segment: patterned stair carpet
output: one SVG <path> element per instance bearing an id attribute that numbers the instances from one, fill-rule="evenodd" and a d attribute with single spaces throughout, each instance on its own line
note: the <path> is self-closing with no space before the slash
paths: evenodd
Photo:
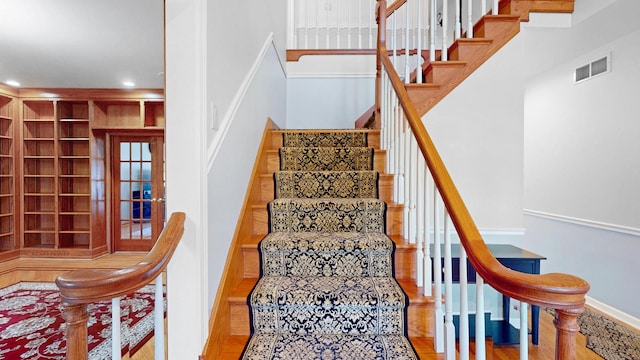
<path id="1" fill-rule="evenodd" d="M 261 257 L 261 277 L 249 297 L 252 335 L 243 354 L 243 359 L 414 359 L 418 358 L 406 335 L 408 298 L 394 278 L 393 260 L 394 244 L 385 233 L 386 204 L 378 198 L 378 174 L 373 171 L 373 149 L 367 147 L 366 132 L 285 132 L 283 136 L 284 147 L 280 149 L 280 171 L 274 174 L 275 200 L 268 204 L 270 232 L 259 245 Z"/>

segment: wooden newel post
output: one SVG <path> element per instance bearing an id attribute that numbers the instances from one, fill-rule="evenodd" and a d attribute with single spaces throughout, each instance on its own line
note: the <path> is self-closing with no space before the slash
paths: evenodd
<path id="1" fill-rule="evenodd" d="M 381 86 L 382 64 L 381 56 L 379 50 L 381 44 L 386 46 L 386 0 L 377 0 L 377 11 L 378 35 L 378 39 L 376 55 L 376 77 L 375 100 L 375 109 L 374 113 L 375 119 L 375 128 L 380 129 L 381 125 L 380 109 L 381 107 Z"/>
<path id="2" fill-rule="evenodd" d="M 576 359 L 577 353 L 576 340 L 579 327 L 577 320 L 578 316 L 584 311 L 584 307 L 580 307 L 582 308 L 561 310 L 556 309 L 556 316 L 554 322 L 556 329 L 556 360 L 571 360 Z"/>
<path id="3" fill-rule="evenodd" d="M 87 325 L 88 315 L 87 308 L 87 304 L 70 304 L 62 301 L 62 305 L 63 311 L 62 315 L 66 322 L 65 338 L 67 343 L 66 356 L 66 360 L 87 360 L 88 355 L 87 338 L 88 334 Z"/>

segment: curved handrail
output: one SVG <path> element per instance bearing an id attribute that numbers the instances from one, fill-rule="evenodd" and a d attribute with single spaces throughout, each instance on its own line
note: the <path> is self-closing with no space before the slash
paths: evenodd
<path id="1" fill-rule="evenodd" d="M 575 346 L 573 335 L 577 329 L 576 318 L 584 309 L 585 295 L 589 289 L 589 284 L 581 278 L 569 274 L 552 273 L 539 275 L 527 274 L 512 270 L 504 266 L 491 254 L 451 178 L 439 154 L 403 84 L 387 54 L 385 34 L 387 13 L 386 0 L 379 0 L 377 64 L 376 101 L 379 102 L 381 69 L 385 68 L 419 148 L 422 153 L 447 210 L 469 259 L 477 273 L 489 284 L 498 291 L 512 298 L 532 304 L 556 309 L 558 313 L 555 324 L 558 332 L 557 358 L 570 358 Z M 379 105 L 376 105 L 377 115 L 379 117 Z"/>
<path id="2" fill-rule="evenodd" d="M 64 309 L 63 315 L 67 323 L 67 359 L 86 359 L 86 352 L 87 318 L 86 307 L 89 303 L 116 298 L 136 291 L 155 279 L 165 270 L 184 232 L 185 212 L 176 212 L 171 214 L 168 222 L 150 252 L 138 263 L 128 268 L 116 270 L 90 269 L 76 270 L 63 274 L 56 279 L 56 284 L 60 290 L 61 302 Z"/>

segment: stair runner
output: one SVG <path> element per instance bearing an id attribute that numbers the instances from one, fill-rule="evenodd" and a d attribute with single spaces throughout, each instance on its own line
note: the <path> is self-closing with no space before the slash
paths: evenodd
<path id="1" fill-rule="evenodd" d="M 386 204 L 378 199 L 377 174 L 373 169 L 373 149 L 367 146 L 367 132 L 350 131 L 328 132 L 284 132 L 280 158 L 280 170 L 274 174 L 276 199 L 268 204 L 270 233 L 260 243 L 261 277 L 249 297 L 252 335 L 243 354 L 243 359 L 414 359 L 418 358 L 407 337 L 406 313 L 408 299 L 394 278 L 393 259 L 394 244 L 385 233 Z"/>

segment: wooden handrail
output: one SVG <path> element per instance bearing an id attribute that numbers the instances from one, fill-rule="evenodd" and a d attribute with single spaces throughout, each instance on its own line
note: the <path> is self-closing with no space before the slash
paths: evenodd
<path id="1" fill-rule="evenodd" d="M 381 69 L 385 68 L 419 148 L 422 153 L 453 224 L 467 253 L 469 260 L 478 274 L 489 284 L 498 291 L 512 298 L 531 304 L 556 309 L 557 315 L 554 323 L 557 329 L 556 344 L 556 359 L 575 359 L 575 337 L 578 330 L 577 316 L 584 311 L 585 297 L 590 285 L 584 280 L 572 275 L 556 273 L 537 275 L 523 273 L 509 269 L 503 265 L 491 254 L 450 176 L 414 105 L 411 101 L 404 85 L 387 54 L 384 31 L 380 30 L 377 53 L 376 107 L 376 115 L 379 116 L 380 103 Z M 379 0 L 378 29 L 386 29 L 387 8 L 385 0 Z"/>
<path id="2" fill-rule="evenodd" d="M 116 270 L 101 270 L 97 269 L 87 270 L 78 270 L 63 274 L 56 279 L 56 284 L 60 290 L 61 302 L 63 309 L 63 316 L 66 322 L 67 359 L 74 360 L 87 360 L 87 305 L 94 302 L 116 298 L 134 292 L 152 281 L 165 270 L 182 236 L 184 229 L 185 214 L 181 212 L 176 212 L 171 214 L 168 222 L 151 250 L 143 260 L 128 268 Z"/>

